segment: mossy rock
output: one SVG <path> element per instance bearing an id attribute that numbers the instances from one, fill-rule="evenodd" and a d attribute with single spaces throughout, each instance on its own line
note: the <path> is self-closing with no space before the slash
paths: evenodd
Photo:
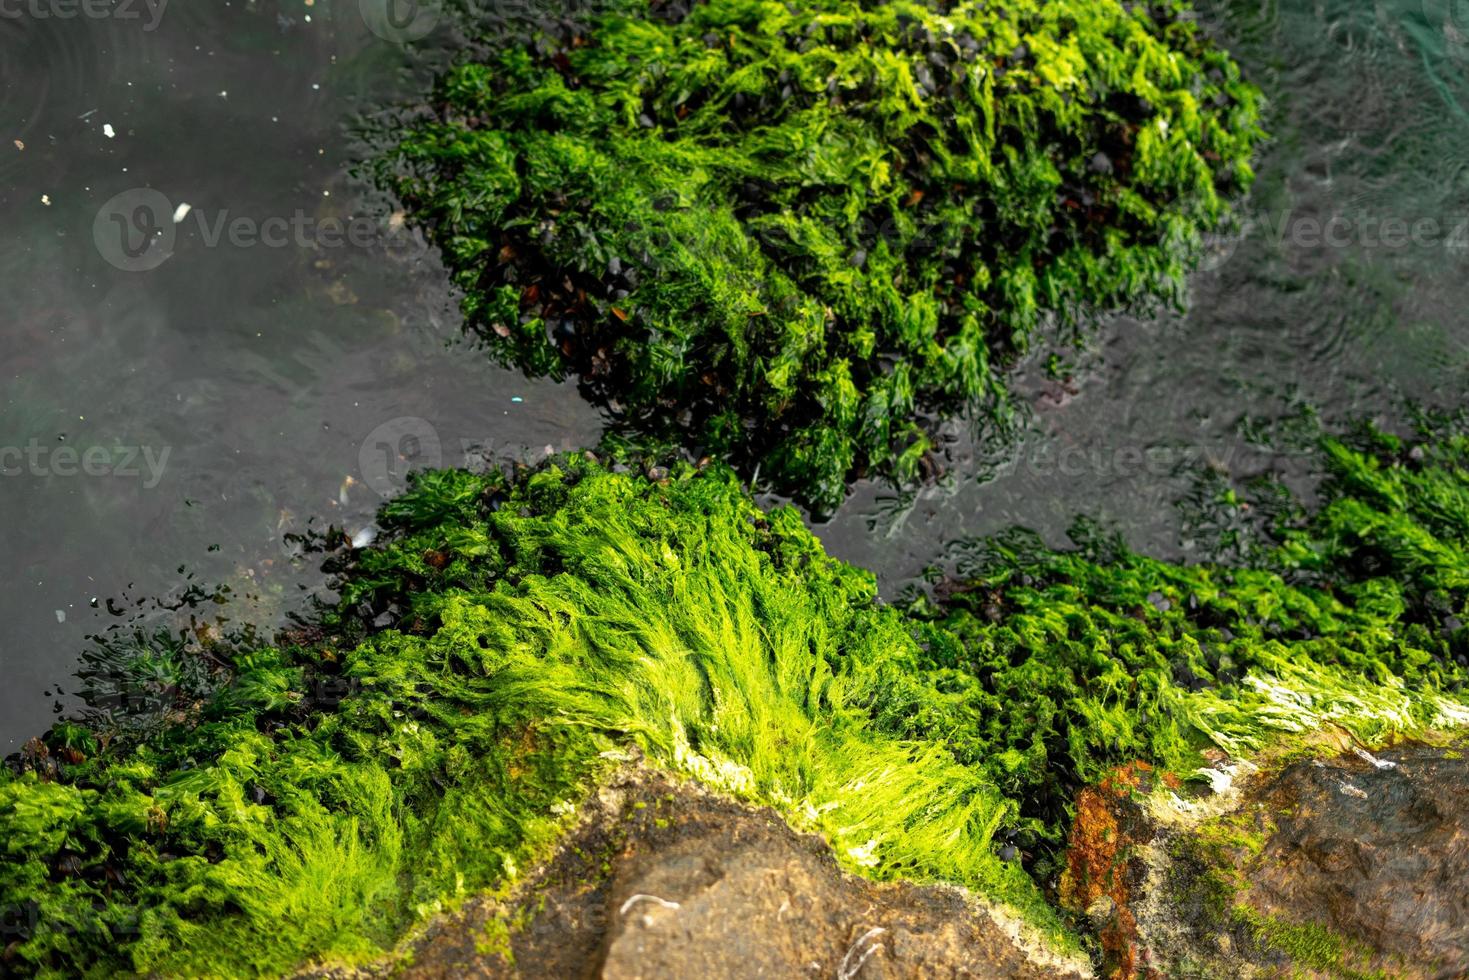
<path id="1" fill-rule="evenodd" d="M 205 651 L 186 643 L 142 652 L 153 678 L 192 677 L 178 661 L 229 661 L 228 675 L 178 689 L 150 726 L 107 715 L 57 727 L 0 771 L 0 888 L 13 910 L 6 969 L 43 974 L 283 974 L 303 964 L 380 961 L 426 920 L 474 895 L 507 889 L 549 852 L 605 772 L 633 753 L 725 793 L 774 808 L 799 829 L 823 832 L 846 869 L 871 878 L 953 882 L 1009 908 L 1060 950 L 1076 950 L 1079 938 L 1042 898 L 1076 793 L 1110 764 L 1140 758 L 1190 780 L 1213 752 L 1248 755 L 1335 725 L 1368 742 L 1469 722 L 1457 647 L 1465 608 L 1469 441 L 1447 428 L 1410 444 L 1378 435 L 1325 447 L 1333 474 L 1320 509 L 1291 521 L 1272 559 L 1283 571 L 1169 565 L 1094 543 L 1074 553 L 1027 552 L 993 541 L 956 589 L 904 608 L 878 603 L 873 575 L 828 557 L 792 507 L 763 512 L 727 467 L 682 467 L 657 482 L 572 455 L 515 476 L 429 471 L 381 511 L 382 538 L 366 550 L 342 545 L 336 560 L 340 605 L 267 645 Z"/>
<path id="2" fill-rule="evenodd" d="M 378 168 L 441 246 L 471 320 L 497 356 L 534 374 L 572 373 L 619 418 L 621 433 L 726 460 L 823 513 L 841 503 L 851 477 L 869 472 L 907 482 L 935 470 L 936 421 L 962 413 L 1003 424 L 1009 415 L 1003 372 L 1048 318 L 1180 295 L 1188 261 L 1200 239 L 1250 181 L 1259 96 L 1229 59 L 1202 36 L 1182 3 L 1125 4 L 1111 0 L 1011 0 L 995 3 L 709 0 L 681 10 L 617 0 L 593 6 L 581 23 L 546 25 L 531 44 L 501 21 L 482 25 L 487 46 L 441 79 L 434 118 L 407 126 Z"/>

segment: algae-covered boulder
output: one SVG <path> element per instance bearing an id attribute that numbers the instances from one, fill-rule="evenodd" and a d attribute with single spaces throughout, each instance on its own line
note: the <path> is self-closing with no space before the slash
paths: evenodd
<path id="1" fill-rule="evenodd" d="M 1461 735 L 1406 742 L 1372 753 L 1323 732 L 1313 744 L 1257 765 L 1219 760 L 1209 769 L 1218 790 L 1186 802 L 1168 788 L 1149 767 L 1134 765 L 1114 771 L 1081 796 L 1068 850 L 1061 900 L 1090 919 L 1101 938 L 1103 976 L 1117 980 L 1147 977 L 1212 978 L 1228 977 L 1445 978 L 1462 976 L 1469 963 L 1469 797 L 1464 791 L 1469 774 Z"/>
<path id="2" fill-rule="evenodd" d="M 922 623 L 924 682 L 946 693 L 891 723 L 913 736 L 942 737 L 962 760 L 985 768 L 992 781 L 1018 802 L 1025 819 L 1014 829 L 1016 847 L 1035 851 L 1043 878 L 1060 872 L 1050 858 L 1068 827 L 1078 789 L 1098 781 L 1113 767 L 1140 759 L 1186 775 L 1198 767 L 1201 732 L 1210 748 L 1248 758 L 1267 746 L 1327 728 L 1345 729 L 1364 746 L 1398 735 L 1469 722 L 1469 633 L 1463 625 L 1469 606 L 1469 445 L 1458 422 L 1424 419 L 1417 437 L 1407 440 L 1371 430 L 1321 443 L 1325 478 L 1315 507 L 1282 505 L 1250 564 L 1168 563 L 1130 552 L 1120 540 L 1079 523 L 1073 551 L 1050 551 L 1032 533 L 1016 532 L 960 547 L 956 573 L 906 606 Z"/>
<path id="3" fill-rule="evenodd" d="M 583 809 L 580 821 L 548 860 L 508 895 L 474 900 L 432 924 L 415 940 L 403 980 L 457 980 L 462 977 L 590 978 L 687 977 L 844 977 L 854 980 L 979 976 L 1000 980 L 1079 980 L 1092 974 L 1084 958 L 1065 959 L 1037 944 L 1000 911 L 969 893 L 945 885 L 878 884 L 842 871 L 824 840 L 794 832 L 776 812 L 749 806 L 634 764 L 616 773 Z"/>
<path id="4" fill-rule="evenodd" d="M 537 31 L 534 44 L 496 18 L 480 51 L 441 79 L 434 117 L 408 125 L 379 169 L 441 245 L 470 319 L 499 357 L 537 374 L 572 372 L 640 438 L 672 441 L 752 471 L 821 512 L 836 507 L 852 475 L 872 471 L 905 481 L 932 469 L 937 419 L 961 413 L 1007 416 L 1002 367 L 1026 348 L 1042 319 L 1154 297 L 1179 298 L 1190 251 L 1251 179 L 1250 152 L 1257 139 L 1257 94 L 1195 26 L 1186 4 L 1075 0 L 867 4 L 846 0 L 714 0 L 681 6 L 614 0 Z"/>
<path id="5" fill-rule="evenodd" d="M 1333 474 L 1311 513 L 1288 514 L 1262 569 L 1172 565 L 1132 555 L 1114 544 L 1055 554 L 994 541 L 937 596 L 899 608 L 878 602 L 872 575 L 829 558 L 792 508 L 762 511 L 726 467 L 682 467 L 656 482 L 574 455 L 516 474 L 428 471 L 379 514 L 384 534 L 365 550 L 341 545 L 336 560 L 340 604 L 268 645 L 205 649 L 187 643 L 141 653 L 161 689 L 190 657 L 228 667 L 146 703 L 160 711 L 153 725 L 104 716 L 57 727 L 0 770 L 0 889 L 10 906 L 7 970 L 40 974 L 275 975 L 308 966 L 395 963 L 413 949 L 415 931 L 477 895 L 505 896 L 537 873 L 610 773 L 632 757 L 778 815 L 798 830 L 824 834 L 835 860 L 854 875 L 963 886 L 1024 927 L 1032 945 L 1063 956 L 1084 948 L 1090 926 L 1045 899 L 1087 890 L 1061 858 L 1080 791 L 1121 763 L 1148 764 L 1185 805 L 1218 781 L 1215 762 L 1289 751 L 1324 731 L 1340 731 L 1364 746 L 1469 722 L 1463 660 L 1469 527 L 1469 441 L 1447 426 L 1408 442 L 1377 434 L 1324 447 Z M 517 914 L 497 923 L 503 937 L 524 924 Z"/>
<path id="6" fill-rule="evenodd" d="M 408 493 L 383 508 L 383 542 L 344 560 L 341 610 L 280 646 L 234 651 L 234 678 L 143 739 L 76 737 L 37 746 L 0 780 L 0 828 L 7 850 L 0 888 L 25 914 L 7 960 L 16 969 L 128 971 L 174 975 L 279 973 L 311 961 L 358 963 L 382 957 L 417 923 L 466 897 L 514 882 L 571 820 L 602 772 L 634 750 L 717 789 L 775 806 L 799 827 L 826 832 L 840 861 L 872 877 L 953 881 L 1015 906 L 1056 940 L 1063 930 L 1019 867 L 999 860 L 989 840 L 1014 808 L 979 771 L 959 764 L 940 741 L 905 741 L 872 721 L 894 678 L 917 672 L 919 648 L 903 616 L 876 603 L 873 576 L 828 558 L 792 509 L 763 514 L 727 470 L 692 471 L 656 484 L 574 456 L 518 480 L 453 471 L 422 474 Z"/>

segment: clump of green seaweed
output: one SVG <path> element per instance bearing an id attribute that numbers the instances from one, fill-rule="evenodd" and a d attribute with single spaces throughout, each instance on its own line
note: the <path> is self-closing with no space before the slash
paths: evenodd
<path id="1" fill-rule="evenodd" d="M 1024 904 L 1029 886 L 1020 870 L 997 861 L 987 843 L 1012 806 L 977 771 L 961 766 L 941 743 L 900 740 L 870 720 L 887 675 L 915 670 L 918 647 L 899 612 L 876 605 L 873 576 L 828 559 L 792 509 L 763 515 L 726 469 L 650 483 L 574 456 L 512 485 L 498 474 L 427 473 L 381 513 L 391 538 L 354 556 L 343 570 L 342 605 L 309 642 L 237 652 L 234 679 L 198 706 L 192 718 L 135 744 L 57 735 L 0 785 L 0 819 L 8 850 L 0 884 L 25 927 L 8 960 L 40 972 L 278 973 L 311 958 L 351 961 L 379 955 L 411 924 L 454 900 L 509 880 L 563 826 L 596 775 L 636 746 L 653 759 L 737 794 L 774 803 L 799 822 L 828 830 L 847 859 L 876 873 L 961 880 Z M 363 627 L 386 614 L 398 617 L 392 628 Z"/>
<path id="2" fill-rule="evenodd" d="M 472 322 L 498 357 L 536 374 L 575 373 L 636 438 L 726 460 L 747 475 L 757 464 L 772 486 L 823 513 L 840 503 L 853 474 L 875 473 L 906 482 L 936 470 L 936 420 L 965 413 L 1003 424 L 1010 414 L 1001 368 L 1024 352 L 1044 319 L 1162 298 L 1180 302 L 1186 266 L 1200 239 L 1251 180 L 1250 153 L 1260 137 L 1257 92 L 1198 29 L 1182 1 L 1130 5 L 1111 0 L 1018 0 L 1002 3 L 709 0 L 677 9 L 641 0 L 612 0 L 526 37 L 496 21 L 482 49 L 441 78 L 433 115 L 404 126 L 378 170 L 439 242 Z"/>
<path id="3" fill-rule="evenodd" d="M 1467 723 L 1464 613 L 1469 580 L 1469 438 L 1444 425 L 1410 443 L 1378 433 L 1323 444 L 1329 475 L 1320 507 L 1281 519 L 1276 569 L 1173 565 L 1135 555 L 1096 533 L 1058 554 L 1013 536 L 973 547 L 958 579 L 901 607 L 878 603 L 872 575 L 828 557 L 791 507 L 762 513 L 728 468 L 683 466 L 657 482 L 576 455 L 516 476 L 429 471 L 381 511 L 382 540 L 339 555 L 340 603 L 272 645 L 235 649 L 229 679 L 190 687 L 191 703 L 152 727 L 58 725 L 0 774 L 0 890 L 8 902 L 6 969 L 33 974 L 277 975 L 309 961 L 357 962 L 383 956 L 417 923 L 468 895 L 506 887 L 557 838 L 601 773 L 638 749 L 655 763 L 781 811 L 796 825 L 825 832 L 850 868 L 870 876 L 955 881 L 1012 906 L 1062 944 L 1073 941 L 1020 862 L 1004 859 L 1012 841 L 1042 850 L 1060 838 L 1075 791 L 1110 765 L 1141 758 L 1188 776 L 1211 748 L 1242 756 L 1334 724 L 1371 743 L 1399 734 Z"/>
<path id="4" fill-rule="evenodd" d="M 1076 787 L 1094 782 L 1112 767 L 1139 758 L 1185 774 L 1198 765 L 1199 736 L 1232 755 L 1250 756 L 1284 732 L 1308 733 L 1336 724 L 1367 745 L 1403 731 L 1464 723 L 1469 640 L 1463 621 L 1469 599 L 1469 443 L 1461 432 L 1432 431 L 1425 419 L 1424 441 L 1408 442 L 1370 429 L 1350 443 L 1329 437 L 1320 444 L 1327 475 L 1320 509 L 1283 508 L 1250 566 L 1169 563 L 1139 555 L 1084 521 L 1072 529 L 1073 551 L 1049 551 L 1034 534 L 1019 530 L 961 548 L 957 578 L 939 578 L 933 594 L 910 595 L 905 608 L 923 622 L 924 670 L 913 707 L 891 719 L 904 734 L 941 738 L 1019 804 L 1027 819 L 1015 828 L 1017 843 L 1045 852 L 1060 844 Z M 937 687 L 945 702 L 926 695 Z"/>

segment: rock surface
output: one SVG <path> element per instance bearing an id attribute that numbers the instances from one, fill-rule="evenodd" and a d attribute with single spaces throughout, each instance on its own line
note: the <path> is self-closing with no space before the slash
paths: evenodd
<path id="1" fill-rule="evenodd" d="M 1192 794 L 1173 776 L 1138 762 L 1118 769 L 1080 795 L 1058 897 L 1096 939 L 1102 976 L 1119 980 L 1246 978 L 1469 978 L 1469 758 L 1463 746 L 1407 744 L 1368 755 L 1342 740 L 1324 742 L 1321 757 L 1265 768 L 1219 762 L 1212 793 Z M 957 888 L 872 883 L 842 871 L 822 838 L 795 832 L 778 816 L 633 765 L 586 804 L 580 823 L 554 855 L 509 897 L 474 899 L 453 916 L 439 918 L 413 943 L 409 965 L 388 972 L 412 978 L 778 978 L 1072 978 L 1092 975 L 1085 964 L 1055 958 L 999 912 Z M 314 975 L 345 979 L 346 972 L 329 970 Z"/>
<path id="2" fill-rule="evenodd" d="M 1306 759 L 1255 775 L 1228 793 L 1189 801 L 1159 790 L 1146 766 L 1126 767 L 1081 795 L 1061 889 L 1063 904 L 1088 917 L 1100 940 L 1105 977 L 1330 977 L 1469 978 L 1469 758 L 1452 746 L 1404 745 L 1372 755 L 1352 748 L 1325 759 Z"/>
<path id="3" fill-rule="evenodd" d="M 1263 913 L 1296 920 L 1301 914 L 1341 936 L 1359 939 L 1372 953 L 1373 967 L 1389 969 L 1396 976 L 1452 977 L 1469 975 L 1469 758 L 1426 746 L 1408 746 L 1371 759 L 1349 755 L 1327 762 L 1294 763 L 1264 787 L 1258 798 L 1276 826 L 1249 876 L 1249 901 Z"/>
<path id="4" fill-rule="evenodd" d="M 794 832 L 773 811 L 748 807 L 643 770 L 631 770 L 603 791 L 589 807 L 580 828 L 511 900 L 471 902 L 460 915 L 438 922 L 419 940 L 405 976 L 419 978 L 524 976 L 565 978 L 804 977 L 861 980 L 952 977 L 1037 978 L 1085 976 L 1085 965 L 1063 963 L 1024 943 L 1000 915 L 958 889 L 902 884 L 878 885 L 841 871 L 823 840 Z"/>

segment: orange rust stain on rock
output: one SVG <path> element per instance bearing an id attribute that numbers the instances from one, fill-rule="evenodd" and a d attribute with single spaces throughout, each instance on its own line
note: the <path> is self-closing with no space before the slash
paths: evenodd
<path id="1" fill-rule="evenodd" d="M 1115 816 L 1098 790 L 1086 787 L 1079 795 L 1075 820 L 1072 827 L 1067 854 L 1067 866 L 1061 881 L 1061 898 L 1064 906 L 1082 912 L 1104 895 L 1117 899 L 1111 893 L 1117 889 L 1112 882 L 1118 847 L 1119 826 Z"/>
<path id="2" fill-rule="evenodd" d="M 1152 971 L 1139 966 L 1136 920 L 1129 906 L 1127 872 L 1132 842 L 1119 817 L 1119 811 L 1137 790 L 1147 791 L 1153 778 L 1153 768 L 1144 762 L 1133 762 L 1110 772 L 1096 786 L 1083 789 L 1077 798 L 1076 815 L 1069 837 L 1066 866 L 1059 886 L 1062 906 L 1098 918 L 1098 936 L 1102 946 L 1105 975 L 1111 980 L 1129 980 L 1150 975 Z M 1110 900 L 1098 908 L 1099 901 Z"/>

